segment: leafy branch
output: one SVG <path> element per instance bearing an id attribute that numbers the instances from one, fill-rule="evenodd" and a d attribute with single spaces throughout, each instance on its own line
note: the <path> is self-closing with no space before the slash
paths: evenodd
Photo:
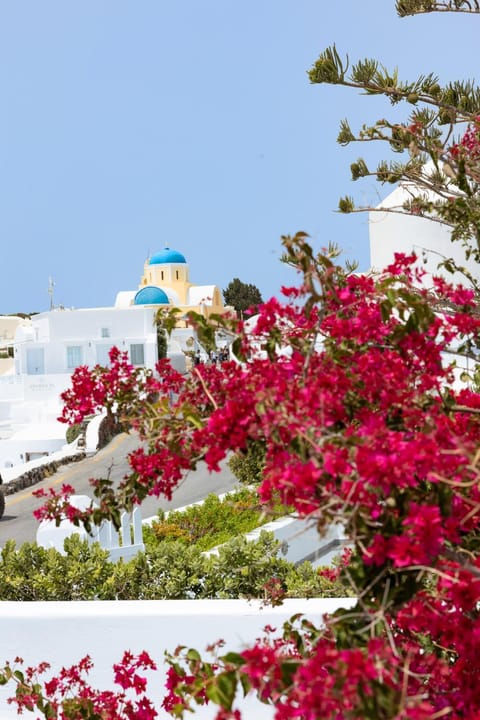
<path id="1" fill-rule="evenodd" d="M 476 0 L 397 0 L 396 5 L 396 9 L 399 16 L 403 17 L 420 14 L 424 14 L 434 12 L 445 12 L 480 13 L 480 3 Z"/>
<path id="2" fill-rule="evenodd" d="M 364 125 L 355 134 L 346 118 L 341 121 L 337 141 L 343 146 L 356 142 L 384 142 L 390 152 L 407 157 L 403 160 L 383 160 L 372 170 L 362 158 L 351 164 L 352 180 L 373 176 L 381 185 L 401 183 L 408 195 L 401 206 L 387 211 L 427 217 L 452 228 L 452 239 L 462 241 L 467 253 L 480 262 L 480 88 L 471 81 L 454 81 L 441 86 L 438 77 L 431 72 L 413 81 L 404 81 L 399 78 L 398 70 L 389 71 L 376 60 L 365 59 L 351 65 L 349 58 L 342 59 L 335 46 L 325 49 L 309 72 L 311 83 L 325 83 L 357 88 L 369 95 L 384 95 L 392 105 L 404 102 L 413 107 L 403 123 L 382 118 L 372 125 Z M 338 204 L 340 212 L 349 213 L 384 209 L 368 206 L 356 207 L 352 197 L 343 197 Z M 472 237 L 476 242 L 476 247 L 471 247 Z"/>

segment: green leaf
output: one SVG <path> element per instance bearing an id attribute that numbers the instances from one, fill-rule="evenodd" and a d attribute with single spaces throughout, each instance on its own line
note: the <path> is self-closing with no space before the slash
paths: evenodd
<path id="1" fill-rule="evenodd" d="M 241 666 L 245 664 L 245 660 L 241 654 L 233 652 L 230 652 L 225 655 L 221 657 L 221 660 L 226 663 Z"/>
<path id="2" fill-rule="evenodd" d="M 300 664 L 299 662 L 292 661 L 288 661 L 281 664 L 281 668 L 282 680 L 287 686 L 291 686 L 293 681 L 294 676 Z"/>
<path id="3" fill-rule="evenodd" d="M 340 129 L 339 133 L 337 137 L 337 141 L 340 145 L 345 146 L 356 139 L 351 130 L 348 121 L 345 119 L 340 122 Z"/>
<path id="4" fill-rule="evenodd" d="M 362 177 L 368 176 L 370 174 L 367 166 L 365 162 L 362 158 L 359 158 L 356 163 L 352 163 L 350 167 L 352 178 L 354 181 Z"/>
<path id="5" fill-rule="evenodd" d="M 237 678 L 235 672 L 227 672 L 219 675 L 214 684 L 207 686 L 206 691 L 207 697 L 213 702 L 219 705 L 226 710 L 231 710 L 235 696 L 237 685 Z"/>
<path id="6" fill-rule="evenodd" d="M 385 322 L 390 318 L 392 311 L 392 304 L 389 300 L 385 300 L 380 303 L 380 308 L 382 320 Z"/>
<path id="7" fill-rule="evenodd" d="M 352 79 L 356 82 L 362 84 L 368 84 L 375 78 L 378 70 L 378 62 L 375 60 L 367 58 L 356 63 L 352 68 Z"/>
<path id="8" fill-rule="evenodd" d="M 241 672 L 240 677 L 240 681 L 243 691 L 244 697 L 249 693 L 252 687 L 251 681 L 250 680 L 248 676 Z"/>
<path id="9" fill-rule="evenodd" d="M 57 716 L 57 712 L 53 705 L 49 702 L 47 702 L 44 707 L 43 710 L 44 715 L 46 720 L 54 720 Z"/>
<path id="10" fill-rule="evenodd" d="M 355 205 L 353 200 L 350 196 L 346 196 L 340 199 L 338 207 L 340 212 L 345 213 L 350 213 L 354 211 Z"/>
<path id="11" fill-rule="evenodd" d="M 336 49 L 335 44 L 324 51 L 309 72 L 309 78 L 312 83 L 338 83 L 343 81 L 347 72 L 349 63 L 348 56 L 344 65 Z"/>
<path id="12" fill-rule="evenodd" d="M 187 660 L 196 661 L 201 661 L 201 655 L 196 649 L 190 648 L 186 654 L 186 656 Z"/>

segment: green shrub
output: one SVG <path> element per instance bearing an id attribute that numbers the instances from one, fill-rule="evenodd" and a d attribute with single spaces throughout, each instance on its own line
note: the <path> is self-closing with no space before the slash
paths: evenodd
<path id="1" fill-rule="evenodd" d="M 337 597 L 352 594 L 339 581 L 325 580 L 307 562 L 298 568 L 278 556 L 279 544 L 270 533 L 262 532 L 258 542 L 249 542 L 243 537 L 239 537 L 219 548 L 216 554 L 205 555 L 195 546 L 176 541 L 158 544 L 150 551 L 140 554 L 128 561 L 110 562 L 108 553 L 95 544 L 91 546 L 76 535 L 65 541 L 65 556 L 52 548 L 45 549 L 33 543 L 25 543 L 17 550 L 14 541 L 8 541 L 0 554 L 0 601 L 80 600 L 213 599 L 238 598 L 266 598 L 265 586 L 274 578 L 288 597 Z"/>
<path id="2" fill-rule="evenodd" d="M 25 543 L 17 549 L 14 541 L 7 541 L 0 555 L 0 600 L 28 601 L 43 600 L 115 600 L 150 599 L 265 598 L 269 594 L 265 587 L 272 584 L 288 597 L 341 597 L 352 593 L 330 572 L 323 576 L 307 562 L 298 567 L 278 556 L 280 544 L 271 533 L 261 532 L 258 542 L 248 542 L 242 535 L 271 519 L 261 508 L 256 490 L 242 488 L 221 500 L 215 495 L 208 496 L 203 504 L 170 513 L 167 520 L 163 512 L 150 528 L 144 527 L 145 551 L 128 561 L 111 562 L 108 553 L 97 545 L 91 546 L 76 535 L 64 540 L 65 555 L 53 549 L 45 549 L 33 543 Z M 288 512 L 288 508 L 279 505 L 272 510 L 277 517 Z M 202 552 L 218 545 L 218 549 L 209 555 Z"/>
<path id="3" fill-rule="evenodd" d="M 71 425 L 67 428 L 66 435 L 66 441 L 68 445 L 73 442 L 78 438 L 82 431 L 82 423 L 75 423 L 77 424 Z"/>
<path id="4" fill-rule="evenodd" d="M 211 555 L 209 559 L 208 572 L 205 582 L 205 596 L 226 599 L 233 599 L 241 597 L 254 598 L 263 598 L 265 594 L 264 588 L 266 583 L 273 578 L 278 579 L 283 587 L 290 568 L 291 564 L 277 556 L 280 543 L 276 541 L 272 533 L 262 531 L 258 542 L 249 542 L 243 537 L 237 537 L 219 548 L 218 555 Z"/>
<path id="5" fill-rule="evenodd" d="M 145 600 L 178 599 L 197 599 L 204 597 L 203 592 L 204 577 L 206 570 L 206 559 L 196 547 L 177 542 L 159 544 L 152 552 L 140 553 L 126 563 L 117 563 L 124 566 L 125 570 L 123 585 L 119 587 L 118 582 L 119 578 L 115 578 L 117 595 L 117 599 L 138 599 Z"/>
<path id="6" fill-rule="evenodd" d="M 52 548 L 48 549 L 43 548 L 34 543 L 25 543 L 17 550 L 14 541 L 9 540 L 1 551 L 0 578 L 0 599 L 20 601 L 49 600 L 84 600 L 98 598 L 99 590 L 107 580 L 112 570 L 108 561 L 108 553 L 96 545 L 90 548 L 86 542 L 81 542 L 77 535 L 65 540 L 66 556 L 62 555 Z"/>
<path id="7" fill-rule="evenodd" d="M 242 484 L 250 485 L 260 483 L 262 479 L 265 462 L 265 444 L 260 441 L 251 441 L 245 450 L 235 454 L 229 459 L 228 463 L 229 467 L 232 472 Z"/>
<path id="8" fill-rule="evenodd" d="M 244 488 L 227 495 L 222 500 L 213 494 L 208 496 L 202 504 L 193 506 L 181 511 L 169 512 L 168 517 L 163 513 L 159 514 L 159 520 L 153 522 L 151 528 L 144 533 L 144 541 L 149 547 L 158 542 L 177 540 L 187 543 L 195 543 L 200 550 L 208 550 L 237 536 L 247 533 L 277 517 L 287 514 L 289 509 L 279 504 L 273 507 L 267 515 L 264 507 L 260 505 L 258 496 L 255 490 Z"/>
<path id="9" fill-rule="evenodd" d="M 348 584 L 343 582 L 339 579 L 332 579 L 321 574 L 321 568 L 315 569 L 310 562 L 305 562 L 300 565 L 295 567 L 290 567 L 286 579 L 286 595 L 291 598 L 335 597 L 346 597 L 354 595 L 353 589 Z"/>

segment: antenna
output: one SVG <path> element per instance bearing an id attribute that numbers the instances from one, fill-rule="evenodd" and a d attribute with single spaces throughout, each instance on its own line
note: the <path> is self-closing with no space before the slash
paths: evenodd
<path id="1" fill-rule="evenodd" d="M 48 293 L 50 296 L 50 310 L 54 309 L 53 297 L 54 289 L 55 284 L 52 277 L 50 276 L 48 280 Z"/>

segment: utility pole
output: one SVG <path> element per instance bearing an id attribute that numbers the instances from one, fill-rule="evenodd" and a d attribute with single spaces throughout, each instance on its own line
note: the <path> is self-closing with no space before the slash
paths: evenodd
<path id="1" fill-rule="evenodd" d="M 50 296 L 50 310 L 53 310 L 54 308 L 53 296 L 55 283 L 54 282 L 52 277 L 49 277 L 48 292 Z"/>

